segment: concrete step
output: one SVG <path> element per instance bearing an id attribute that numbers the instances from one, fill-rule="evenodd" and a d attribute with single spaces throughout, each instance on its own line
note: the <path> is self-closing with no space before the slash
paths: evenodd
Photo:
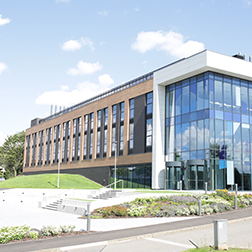
<path id="1" fill-rule="evenodd" d="M 58 211 L 58 205 L 62 203 L 62 199 L 60 200 L 58 200 L 45 206 L 46 207 L 41 207 L 44 209 L 55 211 Z"/>
<path id="2" fill-rule="evenodd" d="M 107 199 L 117 197 L 118 192 L 119 193 L 122 193 L 122 190 L 110 190 L 105 192 L 92 197 L 94 199 Z"/>

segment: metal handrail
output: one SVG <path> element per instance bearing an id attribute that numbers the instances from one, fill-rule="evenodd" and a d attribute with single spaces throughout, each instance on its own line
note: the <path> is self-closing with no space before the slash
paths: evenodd
<path id="1" fill-rule="evenodd" d="M 111 189 L 111 185 L 113 185 L 117 183 L 122 181 L 122 190 L 124 186 L 124 180 L 119 180 L 117 181 L 112 183 L 104 187 L 106 188 L 110 186 Z"/>

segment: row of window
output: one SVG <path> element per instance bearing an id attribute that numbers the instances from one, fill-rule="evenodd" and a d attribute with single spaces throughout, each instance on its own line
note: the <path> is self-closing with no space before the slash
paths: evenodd
<path id="1" fill-rule="evenodd" d="M 58 163 L 60 158 L 62 162 L 64 162 L 91 159 L 93 158 L 93 144 L 96 144 L 96 158 L 105 158 L 107 155 L 107 145 L 108 141 L 107 137 L 108 131 L 108 108 L 105 108 L 97 111 L 97 128 L 94 128 L 94 113 L 86 114 L 84 117 L 83 134 L 82 131 L 82 118 L 80 117 L 76 118 L 71 121 L 64 122 L 62 126 L 60 124 L 35 133 L 31 135 L 26 136 L 26 166 L 29 166 L 30 156 L 31 154 L 31 166 L 42 165 L 44 161 L 44 164 L 50 164 L 51 160 L 51 151 L 53 146 L 53 154 L 52 163 Z M 112 120 L 111 149 L 110 155 L 114 156 L 117 150 L 117 155 L 123 155 L 124 141 L 124 124 L 125 103 L 121 102 L 112 106 Z M 148 93 L 146 96 L 146 144 L 146 151 L 151 148 L 152 142 L 152 93 Z M 134 98 L 129 101 L 130 106 L 129 111 L 130 116 L 129 121 L 129 127 L 130 131 L 129 136 L 129 147 L 128 154 L 133 153 L 134 141 Z M 84 138 L 83 149 L 83 158 L 80 157 L 81 149 L 81 143 L 82 133 Z M 93 143 L 94 133 L 96 129 L 97 137 L 96 143 Z M 72 152 L 72 157 L 70 161 L 69 156 L 70 147 Z M 73 129 L 72 136 L 70 135 L 71 123 Z M 61 143 L 61 130 L 63 130 L 63 138 Z M 72 139 L 72 146 L 70 146 L 70 139 Z M 62 156 L 60 157 L 60 151 L 62 148 Z M 45 134 L 46 134 L 45 144 L 44 142 Z M 38 157 L 37 154 L 37 148 L 39 148 L 38 153 Z M 45 153 L 45 160 L 43 159 Z"/>
<path id="2" fill-rule="evenodd" d="M 252 115 L 252 82 L 247 81 L 223 75 L 210 72 L 198 75 L 189 79 L 170 85 L 166 87 L 166 102 L 167 106 L 166 113 L 166 118 L 182 115 L 201 110 L 210 108 L 244 114 Z"/>

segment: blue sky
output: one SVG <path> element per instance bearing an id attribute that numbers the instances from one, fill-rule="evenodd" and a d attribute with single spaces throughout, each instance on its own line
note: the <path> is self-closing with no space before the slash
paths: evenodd
<path id="1" fill-rule="evenodd" d="M 101 92 L 179 59 L 190 55 L 202 50 L 207 49 L 231 56 L 239 52 L 243 54 L 252 55 L 252 0 L 206 0 L 196 1 L 180 0 L 176 1 L 166 0 L 145 1 L 141 0 L 97 0 L 93 1 L 77 0 L 0 0 L 0 146 L 7 136 L 29 128 L 31 119 L 49 116 L 51 104 L 67 107 L 82 101 Z"/>

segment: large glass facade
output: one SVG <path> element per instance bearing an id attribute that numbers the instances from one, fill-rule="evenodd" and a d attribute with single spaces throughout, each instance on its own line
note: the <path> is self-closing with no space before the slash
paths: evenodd
<path id="1" fill-rule="evenodd" d="M 172 162 L 179 162 L 183 163 L 181 178 L 183 182 L 184 189 L 201 189 L 205 181 L 208 183 L 208 189 L 213 190 L 218 189 L 229 188 L 237 182 L 240 190 L 251 190 L 252 125 L 252 82 L 212 72 L 206 72 L 166 87 L 166 160 L 173 168 L 171 177 L 171 169 L 167 166 L 167 188 L 172 183 L 170 178 L 175 174 Z M 202 167 L 202 159 L 204 164 Z"/>
<path id="2" fill-rule="evenodd" d="M 151 188 L 151 164 L 137 164 L 139 165 L 123 166 L 118 166 L 116 170 L 116 176 L 117 180 L 123 180 L 123 187 L 126 188 Z M 110 180 L 112 184 L 114 181 L 114 167 L 110 167 Z M 122 186 L 122 182 L 118 182 L 116 187 L 121 188 Z"/>

